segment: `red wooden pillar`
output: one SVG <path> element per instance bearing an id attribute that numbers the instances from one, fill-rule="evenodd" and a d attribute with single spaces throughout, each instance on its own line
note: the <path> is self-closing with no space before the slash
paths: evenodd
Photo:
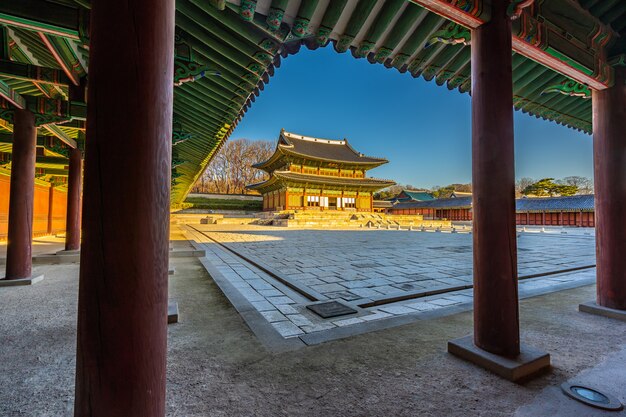
<path id="1" fill-rule="evenodd" d="M 92 4 L 84 189 L 83 231 L 80 268 L 75 401 L 75 416 L 165 416 L 169 223 L 173 89 L 175 0 L 161 0 L 157 5 L 151 0 L 94 0 Z"/>
<path id="2" fill-rule="evenodd" d="M 626 310 L 626 237 L 624 232 L 626 225 L 626 67 L 615 67 L 615 85 L 605 90 L 593 92 L 593 131 L 594 153 L 596 244 L 597 272 L 597 303 L 602 306 L 615 309 Z"/>
<path id="3" fill-rule="evenodd" d="M 32 237 L 35 167 L 36 137 L 36 130 L 33 113 L 27 110 L 14 110 L 14 126 L 12 150 L 8 227 L 8 236 L 6 270 L 5 279 L 11 279 L 30 278 L 32 271 Z"/>
<path id="4" fill-rule="evenodd" d="M 66 233 L 65 250 L 80 250 L 80 235 L 81 227 L 80 223 L 81 211 L 82 175 L 82 158 L 81 151 L 75 148 L 70 151 L 69 164 L 67 201 L 66 224 Z"/>
<path id="5" fill-rule="evenodd" d="M 472 171 L 474 226 L 473 240 L 474 272 L 474 344 L 480 348 L 494 354 L 511 357 L 516 356 L 520 353 L 517 284 L 517 255 L 515 225 L 515 198 L 513 113 L 512 92 L 512 44 L 510 20 L 506 13 L 508 0 L 495 0 L 492 4 L 492 19 L 472 32 Z"/>
<path id="6" fill-rule="evenodd" d="M 55 185 L 51 184 L 48 190 L 48 207 L 47 228 L 47 234 L 50 235 L 52 234 L 53 224 L 53 216 L 54 194 L 54 186 Z"/>

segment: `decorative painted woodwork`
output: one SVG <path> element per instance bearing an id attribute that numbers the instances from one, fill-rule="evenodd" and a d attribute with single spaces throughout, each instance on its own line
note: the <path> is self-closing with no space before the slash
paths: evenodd
<path id="1" fill-rule="evenodd" d="M 559 84 L 547 87 L 541 94 L 545 94 L 557 92 L 565 95 L 572 96 L 587 98 L 591 98 L 591 91 L 588 86 L 578 83 L 572 80 L 567 80 Z"/>
<path id="2" fill-rule="evenodd" d="M 533 4 L 535 0 L 512 0 L 507 9 L 507 15 L 513 20 L 518 19 L 521 15 L 524 8 L 528 7 Z"/>
<path id="3" fill-rule="evenodd" d="M 188 140 L 192 139 L 193 135 L 192 133 L 184 131 L 180 122 L 176 120 L 175 116 L 174 119 L 172 134 L 172 146 L 175 146 L 187 141 Z"/>
<path id="4" fill-rule="evenodd" d="M 195 81 L 207 75 L 220 75 L 219 71 L 212 70 L 207 66 L 194 61 L 193 51 L 191 47 L 184 39 L 180 32 L 177 32 L 175 36 L 174 78 L 174 86 L 180 86 L 185 83 Z"/>
<path id="5" fill-rule="evenodd" d="M 57 69 L 45 67 L 5 60 L 0 60 L 0 75 L 4 77 L 28 81 L 35 81 L 40 83 L 60 85 L 67 85 L 71 82 L 63 72 Z"/>
<path id="6" fill-rule="evenodd" d="M 257 3 L 257 1 L 255 0 L 241 0 L 240 7 L 240 11 L 239 13 L 242 19 L 246 21 L 252 21 L 253 19 Z"/>
<path id="7" fill-rule="evenodd" d="M 454 45 L 458 44 L 469 45 L 471 36 L 470 31 L 466 28 L 460 25 L 454 23 L 450 23 L 447 27 L 434 33 L 427 43 L 426 48 L 438 42 L 446 44 Z"/>
<path id="8" fill-rule="evenodd" d="M 284 10 L 276 7 L 271 7 L 266 19 L 266 23 L 269 29 L 276 32 L 279 28 L 284 16 Z"/>
<path id="9" fill-rule="evenodd" d="M 48 99 L 43 97 L 25 96 L 25 108 L 34 113 L 35 119 L 35 126 L 40 126 L 45 124 L 56 123 L 72 119 L 70 112 L 70 103 L 66 101 Z M 13 115 L 14 111 L 14 106 L 3 99 L 0 103 L 0 118 L 8 121 L 12 123 L 14 119 Z"/>

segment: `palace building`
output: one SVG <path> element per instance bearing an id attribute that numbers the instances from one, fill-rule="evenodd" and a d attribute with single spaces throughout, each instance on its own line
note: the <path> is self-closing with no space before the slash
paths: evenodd
<path id="1" fill-rule="evenodd" d="M 267 161 L 256 163 L 253 167 L 266 171 L 270 178 L 263 182 L 249 185 L 249 189 L 257 191 L 263 195 L 263 211 L 274 211 L 303 209 L 312 210 L 335 210 L 369 212 L 373 211 L 373 193 L 381 189 L 396 184 L 393 181 L 366 177 L 366 171 L 387 163 L 386 159 L 376 158 L 365 156 L 351 147 L 346 139 L 340 140 L 333 140 L 310 137 L 287 132 L 283 129 L 280 133 L 274 154 Z"/>

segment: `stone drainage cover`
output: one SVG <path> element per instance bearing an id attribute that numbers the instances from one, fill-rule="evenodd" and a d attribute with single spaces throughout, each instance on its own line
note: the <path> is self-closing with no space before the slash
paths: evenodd
<path id="1" fill-rule="evenodd" d="M 351 314 L 357 313 L 357 311 L 351 307 L 336 301 L 331 301 L 327 302 L 319 303 L 316 304 L 308 305 L 307 308 L 323 318 L 329 318 Z"/>
<path id="2" fill-rule="evenodd" d="M 589 406 L 612 411 L 619 411 L 623 409 L 623 406 L 618 399 L 609 394 L 601 392 L 594 388 L 575 383 L 566 382 L 561 385 L 561 388 L 566 395 Z"/>

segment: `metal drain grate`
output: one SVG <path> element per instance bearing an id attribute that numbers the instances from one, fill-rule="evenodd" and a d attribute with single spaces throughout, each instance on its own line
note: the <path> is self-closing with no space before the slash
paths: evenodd
<path id="1" fill-rule="evenodd" d="M 310 305 L 306 308 L 312 311 L 319 316 L 323 318 L 329 318 L 341 316 L 351 314 L 358 313 L 355 309 L 339 302 L 335 301 L 330 301 L 328 302 L 319 303 Z"/>

